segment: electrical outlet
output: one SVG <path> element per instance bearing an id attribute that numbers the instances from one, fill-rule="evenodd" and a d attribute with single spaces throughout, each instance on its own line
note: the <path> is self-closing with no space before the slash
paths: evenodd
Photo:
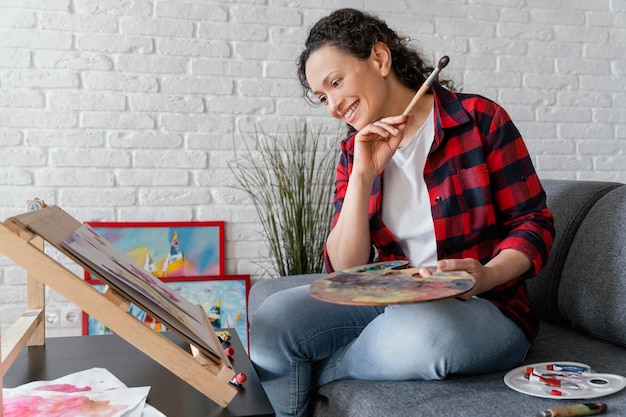
<path id="1" fill-rule="evenodd" d="M 62 312 L 62 324 L 65 326 L 74 326 L 81 323 L 81 319 L 82 311 L 78 309 L 73 308 L 69 309 L 64 309 Z"/>
<path id="2" fill-rule="evenodd" d="M 46 324 L 52 326 L 56 326 L 60 325 L 61 318 L 60 320 L 60 318 L 61 314 L 59 310 L 46 310 L 45 316 Z"/>

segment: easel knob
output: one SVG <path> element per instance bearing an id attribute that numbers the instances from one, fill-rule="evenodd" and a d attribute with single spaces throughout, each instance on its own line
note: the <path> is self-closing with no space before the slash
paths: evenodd
<path id="1" fill-rule="evenodd" d="M 26 207 L 27 211 L 36 211 L 48 206 L 44 203 L 44 201 L 38 198 L 33 199 L 35 200 L 27 200 L 27 205 Z"/>

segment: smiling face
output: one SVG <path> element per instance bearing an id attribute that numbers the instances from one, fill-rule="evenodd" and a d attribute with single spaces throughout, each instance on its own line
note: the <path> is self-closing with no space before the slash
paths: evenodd
<path id="1" fill-rule="evenodd" d="M 372 48 L 372 53 L 368 59 L 361 60 L 332 46 L 326 45 L 311 53 L 306 63 L 306 78 L 312 92 L 319 101 L 323 103 L 331 116 L 349 124 L 357 130 L 389 114 L 387 106 L 390 93 L 388 79 L 390 72 L 390 65 L 387 47 L 383 44 L 379 43 Z"/>

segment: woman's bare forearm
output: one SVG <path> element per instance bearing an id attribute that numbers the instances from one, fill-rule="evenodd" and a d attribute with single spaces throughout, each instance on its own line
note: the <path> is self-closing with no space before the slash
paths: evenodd
<path id="1" fill-rule="evenodd" d="M 335 270 L 340 270 L 351 267 L 365 264 L 368 262 L 371 250 L 368 209 L 369 199 L 373 183 L 373 179 L 352 174 L 345 196 L 341 212 L 337 222 L 327 240 L 327 253 L 332 265 Z"/>

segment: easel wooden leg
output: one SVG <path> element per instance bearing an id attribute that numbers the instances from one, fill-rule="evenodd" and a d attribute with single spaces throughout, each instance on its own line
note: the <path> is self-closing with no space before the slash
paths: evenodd
<path id="1" fill-rule="evenodd" d="M 7 372 L 23 347 L 27 345 L 40 346 L 45 344 L 45 326 L 44 322 L 45 306 L 45 288 L 44 284 L 36 279 L 30 274 L 27 275 L 27 302 L 28 308 L 6 332 L 1 339 L 2 351 L 0 358 L 0 363 L 2 366 L 0 370 L 1 375 Z M 26 244 L 29 249 L 34 246 L 39 250 L 42 250 L 44 243 L 43 239 L 38 236 L 33 239 L 31 243 Z M 4 232 L 4 228 L 0 228 L 0 233 Z"/>
<path id="2" fill-rule="evenodd" d="M 42 310 L 45 314 L 45 285 L 36 279 L 31 274 L 27 274 L 27 310 Z M 41 346 L 45 344 L 45 319 L 40 321 L 27 343 L 28 346 Z M 36 236 L 31 240 L 31 244 L 43 252 L 44 250 L 44 240 L 40 236 Z"/>

